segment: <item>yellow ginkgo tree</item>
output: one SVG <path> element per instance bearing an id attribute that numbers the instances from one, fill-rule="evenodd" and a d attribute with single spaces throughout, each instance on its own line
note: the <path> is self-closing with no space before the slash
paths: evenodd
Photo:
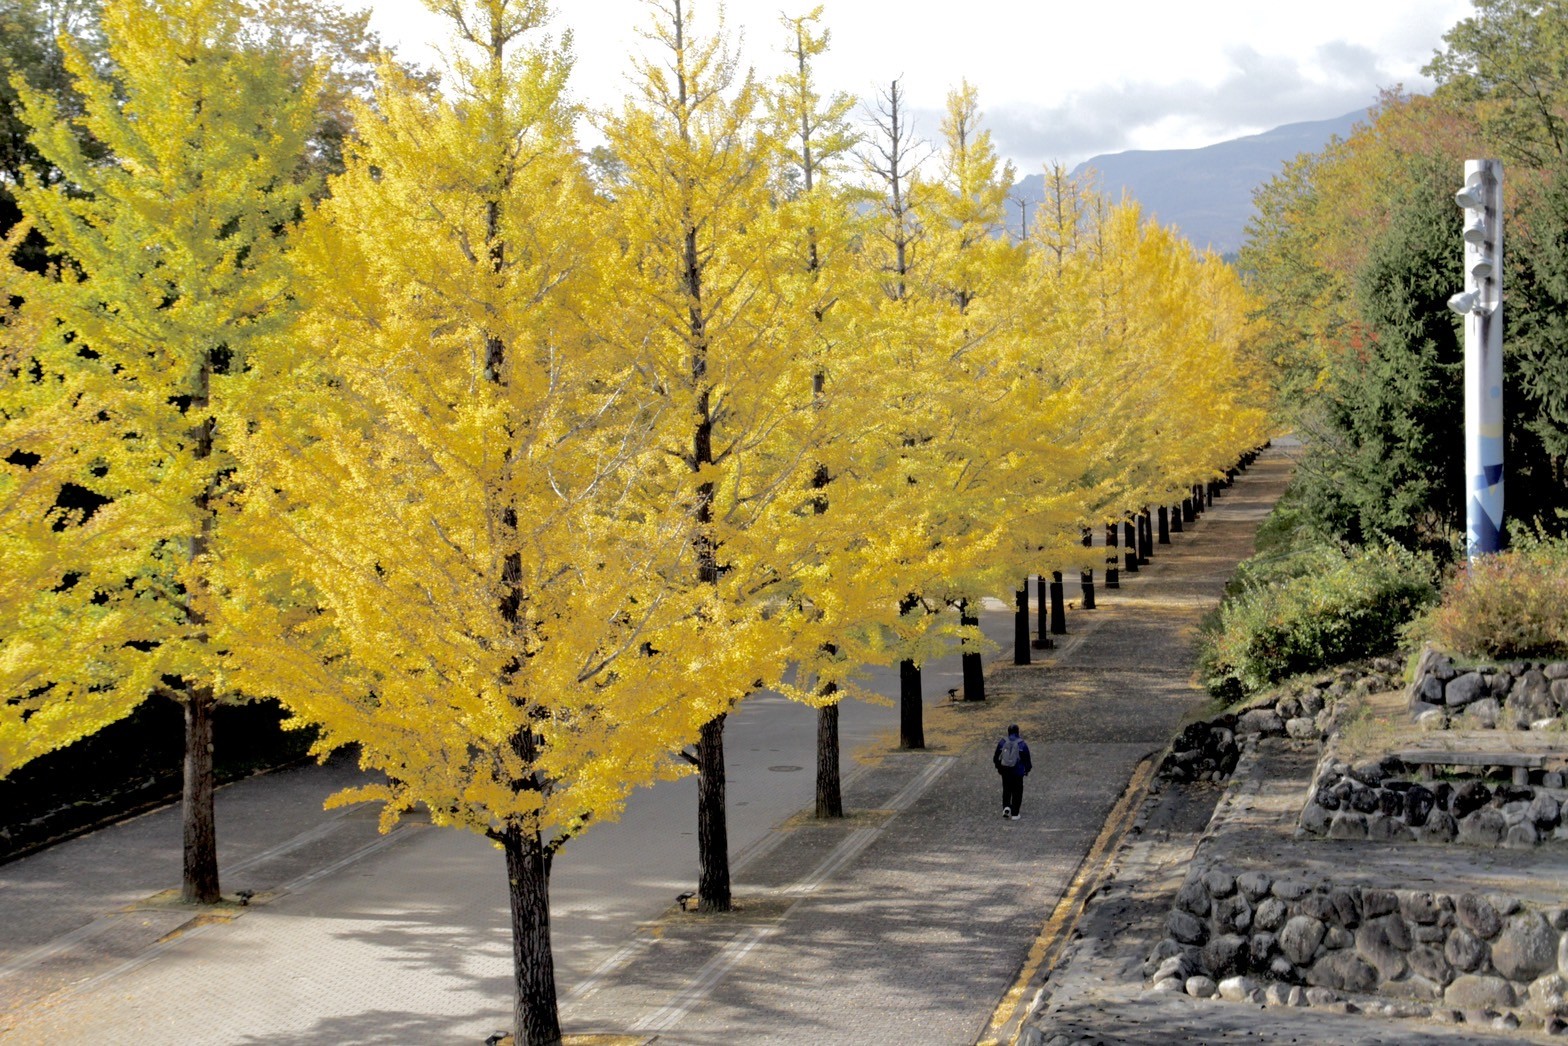
<path id="1" fill-rule="evenodd" d="M 777 279 L 782 308 L 795 312 L 800 334 L 793 351 L 811 360 L 811 408 L 823 416 L 810 507 L 822 537 L 838 533 L 846 542 L 821 541 L 817 561 L 796 574 L 795 597 L 810 609 L 824 637 L 817 655 L 804 659 L 789 694 L 817 708 L 816 813 L 820 818 L 844 815 L 840 782 L 839 705 L 847 692 L 836 673 L 863 659 L 855 639 L 870 636 L 886 593 L 876 592 L 870 605 L 861 597 L 875 590 L 860 586 L 878 567 L 871 549 L 853 538 L 864 531 L 868 477 L 857 469 L 858 450 L 876 429 L 874 385 L 863 339 L 869 294 L 875 290 L 860 257 L 860 240 L 867 228 L 857 206 L 863 194 L 850 184 L 848 170 L 858 138 L 847 118 L 856 101 L 846 93 L 822 94 L 818 65 L 831 40 L 819 6 L 800 16 L 781 16 L 788 67 L 766 94 L 768 122 L 776 149 L 773 162 L 780 183 L 778 208 L 782 229 Z"/>
<path id="2" fill-rule="evenodd" d="M 680 0 L 651 1 L 653 55 L 639 61 L 633 96 L 605 120 L 604 131 L 626 177 L 615 191 L 611 240 L 620 247 L 609 282 L 617 308 L 599 314 L 599 327 L 638 372 L 661 408 L 655 438 L 663 470 L 645 473 L 639 492 L 641 514 L 681 523 L 695 554 L 690 564 L 667 578 L 673 596 L 693 603 L 695 639 L 678 644 L 655 641 L 658 657 L 684 663 L 683 703 L 709 710 L 693 759 L 699 768 L 699 908 L 726 911 L 731 903 L 724 802 L 723 733 L 727 714 L 744 696 L 767 687 L 815 703 L 822 683 L 839 681 L 845 663 L 824 652 L 841 638 L 845 601 L 864 592 L 845 550 L 856 549 L 873 524 L 842 499 L 837 481 L 823 488 L 818 477 L 842 475 L 854 397 L 842 396 L 825 367 L 845 364 L 823 353 L 839 344 L 837 306 L 830 303 L 840 263 L 826 253 L 845 250 L 841 229 L 817 226 L 818 270 L 800 264 L 811 248 L 812 216 L 842 224 L 841 203 L 817 186 L 791 203 L 776 171 L 780 145 L 762 115 L 763 91 L 730 53 L 723 32 L 697 34 L 689 7 Z M 827 492 L 828 515 L 816 512 Z"/>
<path id="3" fill-rule="evenodd" d="M 872 338 L 882 346 L 884 379 L 879 385 L 888 419 L 879 468 L 884 498 L 895 508 L 903 547 L 883 575 L 905 610 L 897 630 L 902 647 L 900 733 L 904 747 L 922 747 L 920 665 L 960 640 L 966 647 L 966 692 L 980 697 L 976 620 L 964 614 L 960 628 L 934 612 L 951 604 L 963 608 L 993 590 L 1009 566 L 1000 544 L 1008 532 L 1007 501 L 1017 449 L 1009 443 L 1006 419 L 1015 406 L 1016 368 L 1013 333 L 1017 302 L 1010 288 L 1020 269 L 1022 250 L 1001 235 L 1011 170 L 1000 163 L 980 122 L 975 93 L 967 84 L 949 94 L 939 180 L 911 180 L 895 84 L 879 117 L 873 167 L 885 190 L 877 247 L 866 259 L 881 271 L 883 294 L 873 322 Z"/>
<path id="4" fill-rule="evenodd" d="M 440 6 L 456 29 L 453 74 L 439 96 L 391 73 L 326 200 L 302 233 L 298 263 L 312 299 L 300 323 L 248 372 L 258 418 L 239 455 L 257 478 L 242 494 L 248 548 L 226 560 L 224 577 L 235 628 L 276 637 L 233 656 L 231 670 L 246 687 L 276 694 L 320 735 L 319 751 L 356 744 L 363 765 L 386 779 L 339 795 L 334 802 L 381 801 L 385 826 L 418 805 L 436 822 L 486 835 L 503 851 L 510 901 L 517 1042 L 554 1043 L 561 1038 L 548 910 L 553 856 L 588 825 L 617 816 L 631 788 L 688 771 L 678 753 L 695 739 L 705 711 L 681 703 L 681 662 L 654 650 L 694 642 L 701 610 L 663 584 L 694 558 L 688 527 L 642 508 L 642 471 L 666 466 L 649 443 L 667 407 L 584 320 L 614 309 L 603 280 L 603 211 L 579 158 L 564 92 L 569 52 L 539 35 L 548 13 L 542 0 L 454 0 Z"/>
<path id="5" fill-rule="evenodd" d="M 231 393 L 256 344 L 288 320 L 294 292 L 284 236 L 307 205 L 308 187 L 299 176 L 314 115 L 314 81 L 251 24 L 252 9 L 233 0 L 108 0 L 101 20 L 112 76 L 101 72 L 69 40 L 61 43 L 84 110 L 72 128 L 50 97 L 14 80 L 37 151 L 61 173 L 58 181 L 16 187 L 24 220 L 48 242 L 58 263 L 43 273 L 20 269 L 10 248 L 0 262 L 0 283 L 23 304 L 5 330 L 7 362 L 0 412 L 7 466 L 0 493 L 19 510 L 4 529 L 0 664 L 0 773 L 121 717 L 154 692 L 183 704 L 186 723 L 184 899 L 209 903 L 220 896 L 214 836 L 211 716 L 214 702 L 231 696 L 215 666 L 234 637 L 225 631 L 210 578 L 211 562 L 229 543 L 227 502 L 239 481 L 230 445 L 246 424 L 246 404 Z"/>

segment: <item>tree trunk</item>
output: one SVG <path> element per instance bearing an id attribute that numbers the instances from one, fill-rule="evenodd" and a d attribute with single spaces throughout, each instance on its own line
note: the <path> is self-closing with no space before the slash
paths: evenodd
<path id="1" fill-rule="evenodd" d="M 921 669 L 911 658 L 900 661 L 900 747 L 907 749 L 921 749 L 925 748 L 923 734 L 923 705 Z"/>
<path id="2" fill-rule="evenodd" d="M 1119 589 L 1119 558 L 1117 552 L 1117 526 L 1114 522 L 1105 524 L 1106 567 L 1105 576 L 1105 588 L 1110 589 Z"/>
<path id="3" fill-rule="evenodd" d="M 961 654 L 961 662 L 964 697 L 966 701 L 985 701 L 985 684 L 982 659 L 982 655 L 975 651 L 966 651 Z M 960 604 L 960 625 L 978 627 L 980 623 L 978 616 L 971 616 L 968 611 L 968 603 L 965 601 Z"/>
<path id="4" fill-rule="evenodd" d="M 1157 544 L 1170 544 L 1170 523 L 1168 507 L 1161 504 L 1157 509 Z"/>
<path id="5" fill-rule="evenodd" d="M 1138 516 L 1138 556 L 1140 564 L 1148 563 L 1153 554 L 1153 528 L 1150 511 L 1146 508 Z"/>
<path id="6" fill-rule="evenodd" d="M 1036 607 L 1037 629 L 1036 647 L 1042 649 L 1049 649 L 1053 645 L 1050 639 L 1048 583 L 1043 573 L 1036 576 Z"/>
<path id="7" fill-rule="evenodd" d="M 840 753 L 839 734 L 839 705 L 835 703 L 818 708 L 817 734 L 816 817 L 821 818 L 840 818 L 844 816 L 841 788 L 839 757 Z M 830 683 L 826 692 L 834 692 L 837 688 Z"/>
<path id="8" fill-rule="evenodd" d="M 1015 594 L 1015 644 L 1014 665 L 1027 665 L 1031 663 L 1030 646 L 1030 632 L 1028 608 L 1028 595 L 1027 588 L 1028 582 L 1027 576 Z"/>
<path id="9" fill-rule="evenodd" d="M 1129 519 L 1124 522 L 1124 568 L 1127 573 L 1137 573 L 1139 566 L 1136 526 L 1133 519 Z"/>
<path id="10" fill-rule="evenodd" d="M 1095 584 L 1093 571 L 1086 569 L 1080 571 L 1081 607 L 1085 610 L 1096 609 Z"/>
<path id="11" fill-rule="evenodd" d="M 698 894 L 699 910 L 705 912 L 728 912 L 731 908 L 731 888 L 727 838 L 726 788 L 723 737 L 726 714 L 721 713 L 703 725 L 698 745 L 699 783 L 698 836 L 700 873 Z"/>
<path id="12" fill-rule="evenodd" d="M 520 1046 L 558 1046 L 562 1042 L 552 950 L 549 904 L 549 880 L 551 861 L 537 832 L 509 824 L 499 835 L 506 862 L 514 964 L 514 1041 Z"/>
<path id="13" fill-rule="evenodd" d="M 213 904 L 221 899 L 215 839 L 213 749 L 212 717 L 214 698 L 211 687 L 194 687 L 183 702 L 185 729 L 182 806 L 183 826 L 183 876 L 181 900 L 186 903 Z"/>

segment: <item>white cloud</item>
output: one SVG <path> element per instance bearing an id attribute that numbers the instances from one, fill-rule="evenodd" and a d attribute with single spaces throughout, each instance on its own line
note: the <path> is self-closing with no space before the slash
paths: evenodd
<path id="1" fill-rule="evenodd" d="M 899 76 L 916 109 L 939 110 L 947 90 L 965 76 L 976 85 L 999 149 L 1028 173 L 1050 158 L 1068 162 L 1123 148 L 1191 148 L 1296 121 L 1331 118 L 1372 103 L 1381 87 L 1425 88 L 1419 73 L 1449 27 L 1472 12 L 1468 0 L 1320 0 L 1312 4 L 1268 4 L 1253 0 L 1123 0 L 1113 6 L 1046 0 L 1025 5 L 1012 0 L 827 0 L 826 19 L 834 44 L 822 71 L 828 85 L 867 97 Z M 628 54 L 645 46 L 634 29 L 648 20 L 641 0 L 558 0 L 554 30 L 571 29 L 578 59 L 572 90 L 592 105 L 612 105 L 625 93 Z M 725 5 L 729 30 L 741 40 L 743 60 L 767 76 L 781 64 L 779 10 L 807 10 L 815 0 L 731 0 Z M 417 59 L 443 30 L 417 0 L 373 0 L 375 27 Z M 712 0 L 695 0 L 700 31 L 714 28 L 717 5 Z"/>

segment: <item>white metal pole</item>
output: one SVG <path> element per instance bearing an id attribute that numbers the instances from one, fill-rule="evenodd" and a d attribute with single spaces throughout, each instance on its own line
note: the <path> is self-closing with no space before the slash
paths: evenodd
<path id="1" fill-rule="evenodd" d="M 1500 550 L 1503 519 L 1503 461 L 1504 447 L 1502 401 L 1503 370 L 1502 217 L 1502 164 L 1494 160 L 1466 160 L 1465 167 L 1466 184 L 1484 203 L 1484 208 L 1466 208 L 1479 213 L 1481 227 L 1476 229 L 1473 216 L 1467 215 L 1465 245 L 1465 294 L 1471 305 L 1465 312 L 1465 362 L 1464 369 L 1467 556 L 1471 559 Z"/>

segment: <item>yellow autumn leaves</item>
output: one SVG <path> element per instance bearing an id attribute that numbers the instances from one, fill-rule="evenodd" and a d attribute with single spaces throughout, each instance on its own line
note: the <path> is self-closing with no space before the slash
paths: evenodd
<path id="1" fill-rule="evenodd" d="M 581 117 L 565 100 L 570 56 L 532 43 L 544 6 L 492 0 L 455 7 L 465 57 L 440 93 L 387 70 L 323 196 L 297 175 L 313 90 L 243 32 L 243 8 L 216 0 L 114 0 L 104 19 L 119 88 L 79 61 L 88 128 L 110 158 L 90 161 L 39 94 L 23 90 L 38 146 L 67 180 L 20 190 L 25 215 L 63 258 L 49 273 L 2 269 L 19 307 L 5 319 L 0 468 L 0 773 L 116 718 L 157 687 L 277 698 L 321 731 L 322 749 L 352 742 L 391 783 L 369 797 L 485 833 L 518 822 L 554 838 L 616 814 L 632 788 L 679 773 L 698 728 L 762 685 L 815 701 L 828 680 L 852 694 L 858 665 L 930 653 L 951 639 L 942 614 L 900 619 L 899 600 L 915 592 L 932 603 L 1008 595 L 1023 574 L 1078 565 L 1080 528 L 1174 499 L 1268 436 L 1265 395 L 1245 363 L 1256 320 L 1233 270 L 1138 215 L 1056 175 L 1027 240 L 1007 225 L 1013 173 L 997 160 L 969 87 L 953 93 L 933 178 L 914 181 L 908 274 L 890 295 L 880 229 L 841 97 L 822 97 L 808 66 L 825 42 L 815 19 L 793 20 L 801 62 L 792 82 L 755 83 L 716 38 L 654 13 L 663 51 L 638 68 L 631 98 L 596 121 L 617 164 L 612 176 L 586 162 Z M 92 493 L 90 514 L 58 496 L 66 487 Z"/>

